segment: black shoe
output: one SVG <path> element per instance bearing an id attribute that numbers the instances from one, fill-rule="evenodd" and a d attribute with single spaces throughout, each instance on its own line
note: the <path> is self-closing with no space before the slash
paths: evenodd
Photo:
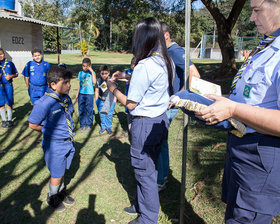
<path id="1" fill-rule="evenodd" d="M 67 205 L 71 205 L 75 203 L 75 199 L 68 195 L 66 189 L 65 191 L 65 187 L 62 191 L 57 194 L 61 201 Z"/>
<path id="2" fill-rule="evenodd" d="M 57 194 L 51 196 L 47 195 L 47 199 L 46 201 L 50 207 L 52 207 L 55 211 L 60 212 L 64 211 L 66 208 L 62 202 L 62 201 L 58 196 Z"/>
<path id="3" fill-rule="evenodd" d="M 11 127 L 15 124 L 12 123 L 14 122 L 10 120 L 11 121 L 6 121 L 7 125 L 7 127 Z"/>
<path id="4" fill-rule="evenodd" d="M 138 215 L 139 214 L 136 210 L 134 206 L 135 205 L 132 205 L 129 207 L 124 208 L 124 210 L 127 214 L 132 215 Z"/>
<path id="5" fill-rule="evenodd" d="M 135 219 L 131 221 L 127 224 L 139 224 L 141 223 L 137 220 L 139 219 Z"/>
<path id="6" fill-rule="evenodd" d="M 6 128 L 7 126 L 7 121 L 2 121 L 1 127 Z"/>

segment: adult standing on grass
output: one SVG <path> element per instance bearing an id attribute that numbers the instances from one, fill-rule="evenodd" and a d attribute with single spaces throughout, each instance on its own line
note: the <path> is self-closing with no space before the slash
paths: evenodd
<path id="1" fill-rule="evenodd" d="M 124 209 L 128 214 L 139 214 L 139 217 L 128 223 L 133 224 L 157 224 L 159 208 L 160 207 L 157 183 L 157 174 L 156 165 L 161 146 L 163 140 L 167 139 L 169 122 L 165 112 L 169 104 L 169 95 L 172 95 L 173 90 L 172 85 L 172 80 L 174 73 L 172 61 L 167 51 L 162 30 L 160 24 L 156 18 L 147 18 L 137 23 L 133 32 L 133 43 L 132 47 L 133 53 L 136 59 L 135 66 L 129 87 L 128 96 L 126 96 L 118 90 L 116 85 L 112 81 L 108 81 L 108 89 L 115 95 L 119 101 L 129 109 L 132 116 L 131 137 L 131 161 L 137 182 L 137 194 L 135 204 Z"/>
<path id="2" fill-rule="evenodd" d="M 225 216 L 225 223 L 243 223 L 266 224 L 271 223 L 273 216 L 279 214 L 280 210 L 280 180 L 279 176 L 280 170 L 280 84 L 280 0 L 251 0 L 252 15 L 250 19 L 255 22 L 259 32 L 264 35 L 264 39 L 251 53 L 234 78 L 231 89 L 230 99 L 212 95 L 208 96 L 216 102 L 195 115 L 204 120 L 211 125 L 229 118 L 234 118 L 242 122 L 247 125 L 246 135 L 240 138 L 228 133 L 226 162 L 224 171 L 223 184 L 222 199 L 227 205 Z"/>
<path id="3" fill-rule="evenodd" d="M 173 84 L 173 92 L 174 94 L 184 89 L 185 69 L 185 50 L 181 47 L 173 40 L 171 39 L 169 26 L 165 22 L 161 22 L 161 27 L 164 34 L 165 41 L 170 57 L 174 60 L 176 70 L 174 79 Z M 167 179 L 169 170 L 169 152 L 168 141 L 164 140 L 162 144 L 162 149 L 159 156 L 158 163 L 158 178 L 157 180 L 159 191 L 166 188 Z M 195 65 L 190 61 L 190 72 L 189 83 L 191 83 L 192 77 L 200 78 L 200 75 Z M 173 106 L 173 107 L 167 109 L 166 113 L 168 118 L 170 122 L 177 116 L 178 108 Z"/>

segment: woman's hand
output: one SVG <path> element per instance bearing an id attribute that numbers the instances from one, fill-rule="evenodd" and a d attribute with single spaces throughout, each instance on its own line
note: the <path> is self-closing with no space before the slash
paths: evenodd
<path id="1" fill-rule="evenodd" d="M 112 81 L 114 80 L 108 79 L 107 82 L 107 86 L 110 92 L 113 92 L 114 89 L 117 88 L 116 84 Z"/>
<path id="2" fill-rule="evenodd" d="M 221 96 L 213 95 L 207 95 L 206 97 L 215 101 L 216 102 L 207 107 L 200 112 L 195 112 L 195 116 L 200 119 L 206 121 L 206 124 L 211 125 L 213 125 L 217 123 L 232 117 L 236 107 L 237 103 L 226 98 Z"/>
<path id="3" fill-rule="evenodd" d="M 113 73 L 112 76 L 112 80 L 115 81 L 119 80 L 120 79 L 126 79 L 126 74 L 122 72 L 118 71 L 117 71 Z"/>

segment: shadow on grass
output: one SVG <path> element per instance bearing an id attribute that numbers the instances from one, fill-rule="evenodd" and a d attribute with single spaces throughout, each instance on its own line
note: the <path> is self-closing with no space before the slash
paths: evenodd
<path id="1" fill-rule="evenodd" d="M 5 146 L 5 153 L 0 153 L 1 159 L 9 153 L 19 153 L 10 162 L 0 167 L 1 178 L 0 181 L 1 196 L 0 207 L 0 223 L 47 223 L 54 210 L 48 207 L 41 209 L 43 202 L 39 199 L 42 190 L 48 183 L 50 177 L 48 173 L 45 177 L 41 178 L 39 184 L 34 184 L 35 176 L 39 174 L 46 166 L 43 158 L 41 158 L 30 165 L 19 171 L 16 170 L 22 159 L 34 149 L 38 148 L 38 144 L 41 144 L 41 135 L 39 132 L 31 142 L 30 140 L 31 128 L 27 132 L 28 126 L 24 121 L 19 128 L 19 124 L 7 130 L 1 138 L 0 144 L 2 144 L 6 137 L 12 133 L 16 137 Z M 75 144 L 76 150 L 70 170 L 66 171 L 65 180 L 66 186 L 76 174 L 80 165 L 80 151 L 89 140 L 97 124 L 94 123 L 93 127 L 86 137 L 83 142 Z M 88 211 L 91 215 L 84 217 L 85 211 L 81 210 L 77 218 L 77 223 L 88 223 L 88 218 L 90 218 L 93 223 L 105 224 L 104 216 L 96 214 L 93 210 L 94 206 L 95 197 L 91 194 L 89 197 L 89 206 Z M 82 173 L 77 182 L 68 189 L 69 193 L 70 193 L 77 187 L 78 183 L 83 182 L 93 171 L 104 155 L 99 149 L 93 157 L 84 173 Z M 21 107 L 16 109 L 16 119 L 24 119 L 19 110 L 25 111 L 24 115 L 28 114 L 31 108 L 28 102 Z M 10 186 L 13 190 L 8 196 L 1 190 L 5 187 Z M 24 149 L 18 149 L 14 152 L 13 148 L 18 145 L 22 145 Z M 16 179 L 20 179 L 20 182 L 15 183 Z M 42 197 L 46 200 L 46 195 Z M 33 214 L 30 213 L 31 209 Z"/>
<path id="2" fill-rule="evenodd" d="M 170 220 L 175 223 L 179 223 L 178 222 L 180 215 L 180 192 L 181 184 L 177 179 L 173 177 L 172 173 L 171 169 L 168 178 L 168 187 L 164 190 L 159 193 L 160 199 L 161 208 L 163 212 L 167 215 Z M 190 203 L 185 199 L 184 218 L 185 223 L 198 224 L 205 224 L 204 220 L 195 213 Z"/>
<path id="3" fill-rule="evenodd" d="M 77 216 L 76 222 L 74 223 L 79 224 L 84 224 L 93 223 L 100 224 L 104 224 L 106 223 L 104 215 L 100 215 L 94 211 L 95 207 L 95 205 L 96 195 L 90 194 L 88 204 L 89 204 L 87 209 L 84 209 L 80 210 Z"/>

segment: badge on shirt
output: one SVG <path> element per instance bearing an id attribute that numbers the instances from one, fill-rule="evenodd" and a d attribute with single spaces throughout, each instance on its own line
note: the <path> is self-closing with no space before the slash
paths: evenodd
<path id="1" fill-rule="evenodd" d="M 107 85 L 105 81 L 103 83 L 102 82 L 100 86 L 103 93 L 104 92 L 107 90 Z"/>
<path id="2" fill-rule="evenodd" d="M 248 98 L 250 97 L 250 95 L 251 87 L 247 85 L 245 85 L 243 93 L 243 97 L 244 96 Z"/>

